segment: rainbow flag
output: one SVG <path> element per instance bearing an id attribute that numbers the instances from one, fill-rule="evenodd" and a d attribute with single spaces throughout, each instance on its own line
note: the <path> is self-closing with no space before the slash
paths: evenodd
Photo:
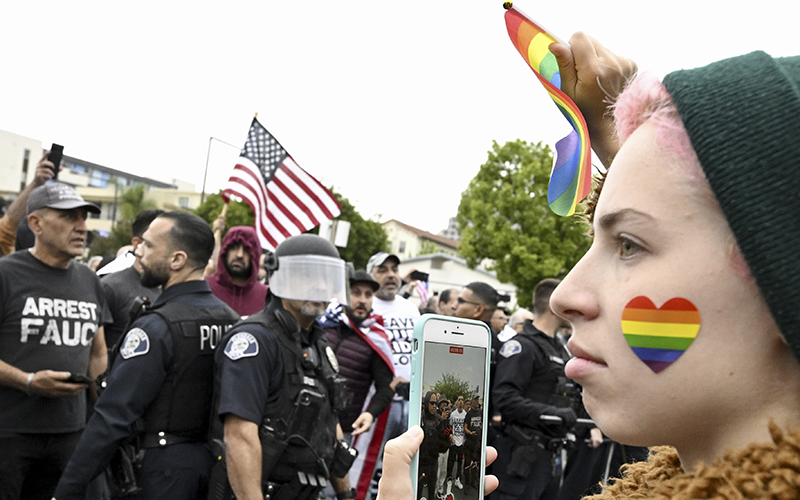
<path id="1" fill-rule="evenodd" d="M 664 303 L 661 308 L 656 308 L 653 302 L 645 296 L 638 296 L 631 300 L 622 312 L 621 326 L 625 339 L 636 355 L 657 374 L 675 362 L 693 342 L 700 330 L 700 314 L 691 302 L 682 298 L 673 298 Z"/>
<path id="2" fill-rule="evenodd" d="M 549 45 L 558 41 L 520 11 L 513 7 L 509 1 L 503 5 L 506 9 L 505 18 L 508 33 L 512 42 L 524 59 L 534 72 L 573 129 L 568 135 L 556 143 L 556 158 L 551 174 L 548 190 L 548 203 L 553 212 L 562 216 L 568 216 L 573 214 L 578 203 L 588 195 L 591 189 L 591 147 L 587 126 L 584 118 L 577 106 L 561 89 L 561 83 L 558 65 L 554 55 L 549 51 Z"/>

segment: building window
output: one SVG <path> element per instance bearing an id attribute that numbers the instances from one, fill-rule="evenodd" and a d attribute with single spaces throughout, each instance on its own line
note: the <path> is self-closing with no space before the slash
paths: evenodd
<path id="1" fill-rule="evenodd" d="M 406 246 L 406 242 L 404 241 L 400 241 L 399 244 L 398 253 L 402 254 L 403 253 L 405 252 Z"/>
<path id="2" fill-rule="evenodd" d="M 92 170 L 89 182 L 89 186 L 103 188 L 107 187 L 109 180 L 111 176 L 106 172 L 101 171 L 97 170 Z"/>
<path id="3" fill-rule="evenodd" d="M 183 208 L 190 208 L 189 203 L 189 197 L 187 196 L 181 196 L 183 197 L 179 197 L 179 206 Z"/>

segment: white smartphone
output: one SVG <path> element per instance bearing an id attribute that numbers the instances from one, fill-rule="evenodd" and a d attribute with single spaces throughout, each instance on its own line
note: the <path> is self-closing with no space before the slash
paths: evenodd
<path id="1" fill-rule="evenodd" d="M 409 413 L 409 426 L 420 425 L 425 434 L 420 450 L 412 460 L 411 469 L 412 480 L 417 500 L 432 500 L 439 497 L 478 500 L 484 497 L 487 402 L 489 391 L 489 372 L 491 333 L 487 325 L 481 322 L 437 315 L 423 315 L 415 324 L 412 346 L 412 364 Z"/>

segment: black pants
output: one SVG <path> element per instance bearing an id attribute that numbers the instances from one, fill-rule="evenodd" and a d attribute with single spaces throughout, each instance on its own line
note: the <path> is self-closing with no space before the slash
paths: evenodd
<path id="1" fill-rule="evenodd" d="M 214 460 L 205 443 L 185 443 L 171 445 L 164 448 L 151 448 L 146 451 L 142 466 L 142 484 L 143 490 L 134 500 L 206 500 L 208 481 Z"/>
<path id="2" fill-rule="evenodd" d="M 420 474 L 419 475 L 417 494 L 417 498 L 423 498 L 423 489 L 427 484 L 427 499 L 436 499 L 436 483 L 438 471 L 438 461 L 434 460 L 432 463 L 420 464 L 419 469 Z"/>
<path id="3" fill-rule="evenodd" d="M 489 496 L 493 500 L 538 500 L 544 498 L 544 494 L 550 484 L 554 479 L 552 473 L 552 460 L 553 456 L 551 452 L 542 452 L 534 461 L 527 476 L 523 477 L 517 475 L 509 474 L 508 471 L 512 464 L 512 454 L 518 445 L 512 438 L 500 435 L 495 442 L 498 453 L 498 457 L 494 464 L 493 471 L 499 480 L 499 488 Z"/>
<path id="4" fill-rule="evenodd" d="M 458 479 L 463 482 L 464 458 L 464 454 L 466 451 L 465 447 L 462 443 L 462 446 L 451 445 L 449 451 L 447 470 L 445 478 L 449 477 L 453 477 L 454 480 Z M 453 466 L 455 463 L 455 473 L 453 473 Z"/>
<path id="5" fill-rule="evenodd" d="M 17 434 L 0 437 L 0 500 L 50 500 L 60 477 L 68 462 L 81 436 L 81 431 L 69 433 L 49 434 Z"/>

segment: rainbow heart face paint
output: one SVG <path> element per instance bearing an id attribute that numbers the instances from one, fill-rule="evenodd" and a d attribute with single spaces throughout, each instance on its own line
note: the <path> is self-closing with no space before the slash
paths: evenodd
<path id="1" fill-rule="evenodd" d="M 638 296 L 631 300 L 624 309 L 621 322 L 622 330 L 626 340 L 637 356 L 657 374 L 677 360 L 696 338 L 700 328 L 700 315 L 694 304 L 684 298 L 671 298 L 658 309 L 648 297 Z"/>

